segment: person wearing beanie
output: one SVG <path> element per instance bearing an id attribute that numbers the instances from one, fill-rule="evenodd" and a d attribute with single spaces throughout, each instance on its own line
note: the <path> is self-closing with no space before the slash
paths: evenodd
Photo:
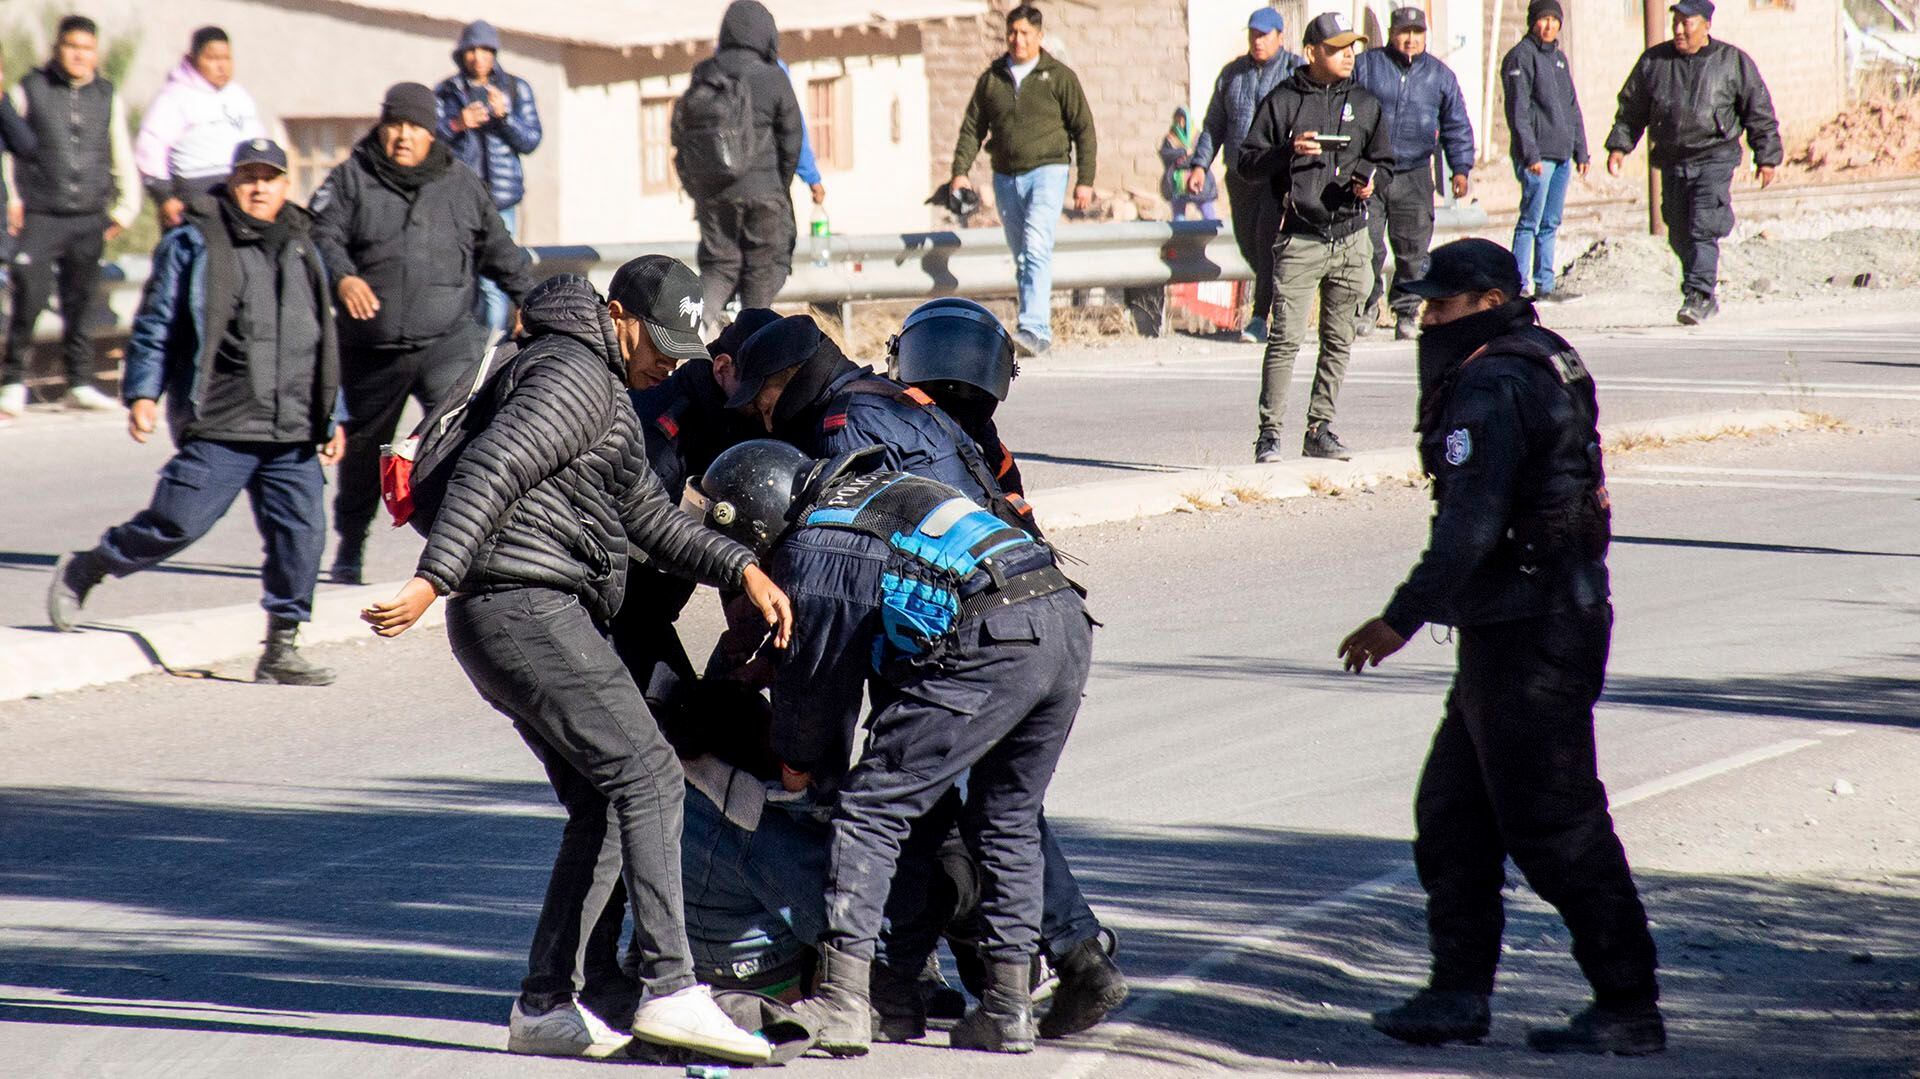
<path id="1" fill-rule="evenodd" d="M 228 35 L 218 26 L 203 26 L 192 34 L 188 51 L 146 109 L 134 145 L 134 156 L 142 181 L 158 208 L 162 228 L 176 227 L 184 218 L 187 201 L 196 195 L 223 187 L 236 144 L 269 136 L 252 96 L 234 78 L 234 55 Z"/>
<path id="2" fill-rule="evenodd" d="M 497 283 L 515 303 L 533 285 L 528 254 L 514 243 L 479 176 L 455 162 L 445 143 L 434 136 L 439 112 L 433 91 L 418 83 L 398 83 L 382 99 L 379 121 L 313 195 L 314 240 L 328 269 L 337 300 L 347 444 L 334 506 L 338 545 L 330 574 L 336 583 L 360 583 L 366 537 L 380 505 L 379 449 L 390 440 L 409 396 L 429 412 L 448 395 L 485 348 L 488 332 L 475 321 L 476 273 Z"/>
<path id="3" fill-rule="evenodd" d="M 452 53 L 458 71 L 434 87 L 437 112 L 435 131 L 453 156 L 482 179 L 510 235 L 518 239 L 520 228 L 518 208 L 526 193 L 522 157 L 536 151 L 544 134 L 534 94 L 527 81 L 506 71 L 499 62 L 501 43 L 498 31 L 486 21 L 475 21 L 464 27 Z M 505 294 L 491 280 L 481 277 L 479 319 L 495 333 L 506 331 L 511 308 Z"/>
<path id="4" fill-rule="evenodd" d="M 1529 31 L 1504 57 L 1501 64 L 1504 110 L 1510 137 L 1510 157 L 1522 192 L 1512 245 L 1523 284 L 1538 301 L 1562 301 L 1577 298 L 1556 286 L 1555 242 L 1572 173 L 1586 178 L 1590 159 L 1584 123 L 1566 52 L 1559 42 L 1564 17 L 1559 0 L 1533 0 L 1527 11 Z"/>

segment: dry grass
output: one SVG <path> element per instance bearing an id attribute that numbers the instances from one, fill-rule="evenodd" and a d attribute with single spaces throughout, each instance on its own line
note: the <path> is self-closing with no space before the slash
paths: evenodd
<path id="1" fill-rule="evenodd" d="M 1806 418 L 1807 428 L 1811 430 L 1846 434 L 1859 433 L 1859 429 L 1840 418 L 1829 413 L 1803 410 L 1802 415 Z"/>
<path id="2" fill-rule="evenodd" d="M 863 363 L 884 364 L 889 338 L 897 332 L 903 319 L 923 301 L 876 301 L 856 303 L 853 309 L 853 336 L 851 344 L 837 312 L 796 305 L 794 312 L 811 314 L 823 331 L 851 358 Z M 1053 344 L 1079 344 L 1139 336 L 1124 304 L 1096 304 L 1073 306 L 1056 303 L 1053 312 Z M 1017 313 L 1016 304 L 1010 300 L 982 301 L 1012 333 Z"/>
<path id="3" fill-rule="evenodd" d="M 1306 477 L 1304 482 L 1309 492 L 1317 497 L 1331 497 L 1336 498 L 1343 497 L 1350 493 L 1350 489 L 1323 475 L 1313 475 Z"/>
<path id="4" fill-rule="evenodd" d="M 1733 439 L 1748 439 L 1779 432 L 1781 428 L 1772 427 L 1754 428 L 1736 424 L 1731 424 L 1713 430 L 1680 436 L 1666 436 L 1640 431 L 1625 432 L 1606 442 L 1603 449 L 1609 454 L 1629 454 L 1679 446 Z"/>

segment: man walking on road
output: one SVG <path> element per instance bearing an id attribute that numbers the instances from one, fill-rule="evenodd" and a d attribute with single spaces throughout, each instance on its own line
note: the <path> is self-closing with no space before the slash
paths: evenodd
<path id="1" fill-rule="evenodd" d="M 14 306 L 0 374 L 0 414 L 19 415 L 26 405 L 25 367 L 37 321 L 58 285 L 63 334 L 62 351 L 68 389 L 62 402 L 72 409 L 105 410 L 115 407 L 113 400 L 93 386 L 94 350 L 86 331 L 86 317 L 93 304 L 105 244 L 132 224 L 140 211 L 141 195 L 122 99 L 112 83 L 99 75 L 97 26 L 85 16 L 70 15 L 58 23 L 54 56 L 45 66 L 28 72 L 13 92 L 15 106 L 32 128 L 38 148 L 33 156 L 16 158 L 14 200 L 8 205 L 9 227 L 19 235 L 12 280 Z"/>
<path id="2" fill-rule="evenodd" d="M 1251 180 L 1267 182 L 1283 216 L 1273 250 L 1275 312 L 1263 362 L 1255 458 L 1260 463 L 1281 461 L 1280 434 L 1293 366 L 1304 337 L 1309 303 L 1320 300 L 1320 351 L 1308 409 L 1304 456 L 1348 460 L 1350 452 L 1329 427 L 1351 349 L 1358 309 L 1371 283 L 1367 229 L 1368 201 L 1389 178 L 1393 155 L 1380 102 L 1352 79 L 1355 44 L 1366 42 L 1338 12 L 1312 19 L 1303 35 L 1309 61 L 1263 100 L 1237 156 L 1238 172 Z"/>
<path id="3" fill-rule="evenodd" d="M 1572 172 L 1586 177 L 1590 162 L 1583 119 L 1566 55 L 1557 43 L 1563 20 L 1559 0 L 1535 0 L 1528 8 L 1529 33 L 1504 56 L 1501 67 L 1504 84 L 1504 109 L 1510 133 L 1510 155 L 1522 192 L 1512 242 L 1523 286 L 1530 286 L 1536 301 L 1578 298 L 1555 287 L 1555 241 Z"/>
<path id="4" fill-rule="evenodd" d="M 262 576 L 268 620 L 266 648 L 256 668 L 255 681 L 296 685 L 329 685 L 335 674 L 300 657 L 295 640 L 298 627 L 309 620 L 325 535 L 322 465 L 337 460 L 345 437 L 333 423 L 339 364 L 326 272 L 311 240 L 309 213 L 287 202 L 290 190 L 285 151 L 269 140 L 243 142 L 233 151 L 226 188 L 190 201 L 184 224 L 168 232 L 155 252 L 153 270 L 128 343 L 123 394 L 130 408 L 130 437 L 144 444 L 157 427 L 158 401 L 164 396 L 177 453 L 166 465 L 148 509 L 105 533 L 96 547 L 61 558 L 49 595 L 48 615 L 56 630 L 72 630 L 88 593 L 109 574 L 120 578 L 156 565 L 186 549 L 219 522 L 244 489 L 267 550 Z"/>
<path id="5" fill-rule="evenodd" d="M 340 539 L 330 575 L 335 583 L 361 584 L 364 543 L 380 504 L 379 448 L 391 439 L 407 399 L 411 394 L 430 413 L 482 352 L 485 333 L 473 319 L 476 295 L 475 273 L 494 280 L 514 302 L 531 286 L 528 254 L 514 244 L 478 175 L 455 163 L 445 144 L 432 135 L 438 116 L 434 93 L 418 83 L 400 83 L 387 90 L 380 121 L 314 195 L 314 240 L 331 274 L 339 303 L 343 385 L 349 433 L 335 503 L 335 527 Z"/>
<path id="6" fill-rule="evenodd" d="M 1571 344 L 1540 326 L 1510 252 L 1491 241 L 1470 238 L 1436 249 L 1427 277 L 1408 286 L 1426 301 L 1419 344 L 1419 449 L 1437 504 L 1426 551 L 1386 608 L 1343 641 L 1338 654 L 1354 674 L 1393 655 L 1425 623 L 1458 627 L 1457 674 L 1416 795 L 1415 865 L 1427 895 L 1432 967 L 1430 984 L 1402 1005 L 1374 1015 L 1374 1027 L 1404 1042 L 1432 1044 L 1485 1037 L 1503 926 L 1504 862 L 1510 856 L 1539 896 L 1557 908 L 1572 934 L 1574 956 L 1594 991 L 1593 1003 L 1564 1028 L 1531 1030 L 1527 1042 L 1539 1051 L 1644 1054 L 1665 1048 L 1653 939 L 1596 771 L 1593 707 L 1602 689 L 1613 619 L 1605 557 L 1610 531 L 1594 384 Z"/>
<path id="7" fill-rule="evenodd" d="M 991 159 L 996 206 L 1016 265 L 1020 310 L 1014 340 L 1017 351 L 1029 356 L 1046 352 L 1051 343 L 1051 259 L 1055 230 L 1066 197 L 1071 160 L 1076 177 L 1071 198 L 1076 211 L 1091 206 L 1096 164 L 1096 136 L 1092 113 L 1075 72 L 1043 50 L 1043 17 L 1036 5 L 1020 4 L 1006 14 L 1008 51 L 978 78 L 961 125 L 951 169 L 951 186 L 955 191 L 972 187 L 968 174 L 983 144 Z"/>
<path id="8" fill-rule="evenodd" d="M 1216 154 L 1226 164 L 1225 179 L 1233 232 L 1237 247 L 1254 273 L 1252 311 L 1241 333 L 1242 342 L 1265 343 L 1273 297 L 1272 253 L 1281 214 L 1264 181 L 1245 178 L 1238 171 L 1237 155 L 1261 100 L 1306 61 L 1285 48 L 1284 20 L 1276 9 L 1264 6 L 1255 10 L 1247 21 L 1248 53 L 1229 62 L 1217 77 L 1199 137 L 1193 149 L 1186 185 L 1188 191 L 1197 195 L 1205 189 L 1209 169 Z"/>
<path id="9" fill-rule="evenodd" d="M 1355 62 L 1353 79 L 1380 100 L 1394 156 L 1390 183 L 1377 184 L 1368 218 L 1373 251 L 1373 285 L 1362 309 L 1357 331 L 1368 334 L 1374 324 L 1376 306 L 1388 288 L 1384 274 L 1390 236 L 1394 262 L 1393 288 L 1388 301 L 1394 313 L 1397 339 L 1412 340 L 1421 301 L 1405 290 L 1404 283 L 1423 276 L 1434 227 L 1434 154 L 1443 149 L 1454 199 L 1466 198 L 1474 155 L 1474 137 L 1465 101 L 1453 70 L 1426 50 L 1426 14 L 1420 7 L 1401 7 L 1392 12 L 1387 48 L 1366 50 Z"/>
<path id="10" fill-rule="evenodd" d="M 476 21 L 465 26 L 452 56 L 460 71 L 441 82 L 434 91 L 438 106 L 437 139 L 444 140 L 451 154 L 481 178 L 510 236 L 517 240 L 519 233 L 518 207 L 524 196 L 524 176 L 521 158 L 539 148 L 543 132 L 532 88 L 526 81 L 505 71 L 499 64 L 500 39 L 496 28 L 484 21 Z M 497 334 L 508 329 L 511 310 L 507 297 L 495 283 L 483 276 L 479 281 L 481 323 Z"/>
<path id="11" fill-rule="evenodd" d="M 1741 161 L 1739 138 L 1744 128 L 1762 188 L 1771 185 L 1784 151 L 1769 92 L 1753 60 L 1742 49 L 1711 38 L 1712 0 L 1682 0 L 1671 7 L 1673 39 L 1644 51 L 1620 91 L 1615 122 L 1606 142 L 1608 174 L 1619 176 L 1624 158 L 1647 132 L 1651 166 L 1660 170 L 1663 184 L 1661 212 L 1670 245 L 1681 263 L 1683 303 L 1676 316 L 1682 325 L 1695 325 L 1719 312 L 1716 296 L 1720 240 L 1732 232 L 1731 180 Z"/>

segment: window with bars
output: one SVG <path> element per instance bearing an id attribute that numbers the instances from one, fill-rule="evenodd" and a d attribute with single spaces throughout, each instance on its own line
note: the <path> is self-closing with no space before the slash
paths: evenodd
<path id="1" fill-rule="evenodd" d="M 822 170 L 844 171 L 853 168 L 850 86 L 846 76 L 810 80 L 807 84 L 806 117 L 809 137 L 817 163 Z"/>
<path id="2" fill-rule="evenodd" d="M 673 148 L 671 142 L 671 118 L 675 97 L 643 98 L 640 110 L 641 138 L 641 193 L 647 195 L 668 194 L 678 190 L 678 182 L 673 163 Z"/>
<path id="3" fill-rule="evenodd" d="M 321 118 L 284 118 L 288 144 L 287 149 L 293 189 L 292 198 L 302 204 L 309 202 L 314 192 L 327 178 L 333 168 L 346 159 L 356 144 L 375 124 L 373 117 L 325 117 Z"/>

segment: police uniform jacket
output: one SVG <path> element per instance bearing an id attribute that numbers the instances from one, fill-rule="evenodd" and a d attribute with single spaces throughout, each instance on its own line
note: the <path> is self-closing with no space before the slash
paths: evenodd
<path id="1" fill-rule="evenodd" d="M 871 367 L 851 367 L 831 381 L 814 405 L 797 413 L 794 422 L 780 436 L 815 458 L 830 458 L 868 446 L 881 446 L 885 452 L 877 468 L 911 473 L 949 485 L 977 504 L 990 507 L 999 490 L 991 486 L 991 471 L 986 471 L 987 483 L 976 477 L 976 466 L 985 471 L 984 463 L 957 424 L 931 404 L 902 398 L 909 388 L 876 374 Z M 854 386 L 861 382 L 891 384 L 894 392 L 863 392 Z"/>

